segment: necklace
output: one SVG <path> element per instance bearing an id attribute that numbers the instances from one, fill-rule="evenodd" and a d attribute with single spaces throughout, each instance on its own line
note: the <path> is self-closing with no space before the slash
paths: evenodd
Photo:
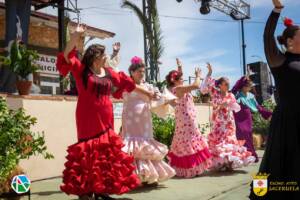
<path id="1" fill-rule="evenodd" d="M 90 67 L 90 69 L 92 72 L 93 73 L 98 77 L 104 77 L 106 75 L 101 76 L 101 72 L 99 73 L 97 73 L 94 69 Z"/>

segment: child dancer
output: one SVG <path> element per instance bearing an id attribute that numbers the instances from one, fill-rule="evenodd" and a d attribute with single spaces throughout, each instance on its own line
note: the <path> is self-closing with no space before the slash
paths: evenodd
<path id="1" fill-rule="evenodd" d="M 197 68 L 195 72 L 196 77 L 195 82 L 191 85 L 184 86 L 183 83 L 182 73 L 182 69 L 180 61 L 177 58 L 178 70 L 174 70 L 169 73 L 166 78 L 168 85 L 170 89 L 178 98 L 177 103 L 175 107 L 175 114 L 176 126 L 174 135 L 171 146 L 170 152 L 168 155 L 170 165 L 175 169 L 176 175 L 181 177 L 190 178 L 201 174 L 210 167 L 211 163 L 211 155 L 209 152 L 208 146 L 204 138 L 201 134 L 198 128 L 198 125 L 196 121 L 196 112 L 192 96 L 190 92 L 193 90 L 199 89 L 200 81 L 200 77 L 201 71 Z"/>
<path id="2" fill-rule="evenodd" d="M 256 100 L 254 95 L 250 92 L 252 87 L 252 81 L 246 76 L 242 76 L 236 83 L 232 90 L 232 93 L 235 94 L 237 101 L 241 107 L 241 110 L 238 112 L 234 112 L 234 116 L 236 125 L 236 135 L 238 140 L 246 140 L 244 145 L 252 154 L 256 158 L 255 163 L 259 160 L 257 155 L 253 144 L 252 129 L 253 124 L 252 117 L 252 113 L 259 112 L 264 119 L 269 119 L 273 113 L 268 111 L 258 104 Z"/>
<path id="3" fill-rule="evenodd" d="M 91 200 L 94 193 L 96 199 L 100 197 L 103 199 L 113 199 L 107 194 L 121 194 L 130 191 L 139 185 L 139 178 L 133 173 L 135 168 L 133 164 L 133 158 L 122 151 L 123 144 L 121 139 L 114 131 L 112 102 L 109 98 L 114 87 L 114 97 L 120 97 L 124 91 L 130 92 L 135 89 L 135 85 L 132 79 L 121 72 L 117 73 L 110 68 L 105 67 L 106 58 L 104 46 L 97 44 L 88 47 L 81 61 L 77 59 L 75 45 L 84 32 L 84 28 L 80 27 L 72 36 L 70 42 L 68 43 L 64 53 L 59 53 L 57 61 L 57 67 L 61 74 L 66 74 L 70 71 L 75 76 L 78 92 L 78 99 L 76 111 L 76 118 L 78 142 L 68 147 L 68 151 L 67 160 L 63 174 L 63 184 L 60 189 L 67 194 L 77 195 L 83 200 Z"/>
<path id="4" fill-rule="evenodd" d="M 144 93 L 139 92 L 125 93 L 123 95 L 123 99 L 122 130 L 122 134 L 125 145 L 122 150 L 135 157 L 136 172 L 139 176 L 142 183 L 147 184 L 155 184 L 167 180 L 175 175 L 175 171 L 166 163 L 163 160 L 168 152 L 167 146 L 156 141 L 153 137 L 152 117 L 150 112 L 151 104 L 151 99 L 158 97 L 158 93 L 154 93 L 155 91 L 152 85 L 143 82 L 145 71 L 145 66 L 141 58 L 135 56 L 131 61 L 131 65 L 129 68 L 129 72 L 135 83 L 145 89 Z"/>
<path id="5" fill-rule="evenodd" d="M 229 86 L 229 80 L 223 77 L 216 81 L 211 78 L 212 70 L 211 66 L 208 62 L 208 69 L 209 71 L 205 80 L 201 86 L 201 93 L 210 93 L 212 97 L 213 110 L 212 119 L 213 122 L 212 127 L 212 132 L 208 136 L 208 142 L 210 151 L 213 157 L 213 164 L 212 168 L 219 170 L 230 170 L 244 166 L 254 162 L 255 158 L 251 154 L 236 138 L 235 125 L 233 113 L 234 111 L 236 112 L 240 110 L 240 106 L 238 105 L 234 96 L 232 93 L 228 92 Z"/>

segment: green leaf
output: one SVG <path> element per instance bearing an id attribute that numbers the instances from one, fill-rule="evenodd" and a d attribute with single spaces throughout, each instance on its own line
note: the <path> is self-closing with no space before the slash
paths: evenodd
<path id="1" fill-rule="evenodd" d="M 22 159 L 29 159 L 31 156 L 41 154 L 46 159 L 52 159 L 54 156 L 47 152 L 47 148 L 43 132 L 41 133 L 37 132 L 33 132 L 31 129 L 34 124 L 38 122 L 36 118 L 26 114 L 25 110 L 23 109 L 12 110 L 8 108 L 5 100 L 0 97 L 0 184 L 16 166 L 20 161 Z"/>
<path id="2" fill-rule="evenodd" d="M 14 73 L 24 79 L 27 79 L 28 75 L 37 71 L 38 67 L 35 63 L 35 62 L 38 58 L 39 57 L 37 51 L 27 49 L 26 46 L 22 45 L 19 44 L 18 41 L 14 41 L 11 48 L 10 52 L 10 56 L 7 59 L 7 63 L 8 65 Z"/>
<path id="3" fill-rule="evenodd" d="M 148 51 L 150 55 L 151 64 L 152 62 L 155 65 L 150 67 L 158 68 L 158 62 L 161 57 L 162 57 L 164 50 L 163 44 L 162 39 L 163 41 L 162 31 L 160 25 L 159 17 L 157 7 L 156 0 L 147 0 L 147 5 L 148 3 L 149 10 L 151 17 L 146 17 L 150 15 L 148 15 L 144 13 L 143 12 L 138 6 L 130 1 L 127 0 L 123 1 L 122 8 L 127 8 L 131 10 L 135 13 L 143 27 L 147 38 L 149 41 L 147 52 Z"/>

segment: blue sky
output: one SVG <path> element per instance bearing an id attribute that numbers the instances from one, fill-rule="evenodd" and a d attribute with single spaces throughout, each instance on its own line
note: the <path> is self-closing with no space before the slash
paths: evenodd
<path id="1" fill-rule="evenodd" d="M 184 66 L 184 77 L 193 76 L 194 67 L 200 67 L 203 71 L 203 77 L 206 72 L 205 62 L 210 61 L 214 67 L 214 77 L 226 76 L 231 79 L 232 85 L 242 74 L 240 44 L 240 24 L 237 22 L 216 22 L 208 21 L 171 18 L 163 17 L 167 15 L 170 16 L 187 17 L 203 19 L 226 19 L 231 21 L 231 18 L 219 12 L 214 10 L 208 15 L 204 16 L 199 13 L 200 4 L 192 0 L 185 0 L 181 3 L 177 3 L 176 0 L 157 0 L 161 24 L 162 32 L 163 30 L 165 51 L 162 59 L 161 72 L 161 79 L 163 79 L 168 72 L 176 67 L 175 57 L 179 57 L 182 61 Z M 84 9 L 81 14 L 82 22 L 87 24 L 93 26 L 114 32 L 116 35 L 114 38 L 105 40 L 93 40 L 91 43 L 99 42 L 107 46 L 108 52 L 111 52 L 111 45 L 119 40 L 122 44 L 120 69 L 127 72 L 131 57 L 136 55 L 143 57 L 143 30 L 136 16 L 128 10 L 120 8 L 121 0 L 91 0 L 87 1 L 79 0 L 79 8 L 98 7 L 95 9 Z M 273 7 L 270 0 L 246 0 L 251 6 L 251 20 L 245 22 L 245 32 L 247 48 L 247 62 L 254 62 L 262 59 L 265 61 L 262 38 L 265 23 L 251 23 L 251 21 L 258 21 L 265 22 Z M 283 12 L 282 16 L 288 16 L 296 20 L 299 16 L 300 1 L 296 0 L 283 0 L 286 6 Z M 283 26 L 279 24 L 277 34 L 281 33 Z M 133 0 L 131 1 L 141 6 L 141 0 Z M 49 8 L 43 11 L 53 13 L 53 10 Z"/>

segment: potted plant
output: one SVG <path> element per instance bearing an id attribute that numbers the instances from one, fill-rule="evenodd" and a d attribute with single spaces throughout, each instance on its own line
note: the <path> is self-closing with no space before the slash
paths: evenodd
<path id="1" fill-rule="evenodd" d="M 18 91 L 20 95 L 27 95 L 29 94 L 32 83 L 32 81 L 29 81 L 28 78 L 29 75 L 36 72 L 38 70 L 38 66 L 34 63 L 38 59 L 38 55 L 37 52 L 32 50 L 28 50 L 24 44 L 17 40 L 15 40 L 11 45 L 10 52 L 9 50 L 9 55 L 5 58 L 1 57 L 2 60 L 4 60 L 3 64 L 9 67 L 15 73 L 17 77 L 16 86 Z"/>
<path id="2" fill-rule="evenodd" d="M 3 98 L 0 98 L 0 197 L 11 194 L 16 194 L 11 190 L 10 183 L 13 176 L 23 174 L 23 170 L 20 168 L 19 164 L 20 160 L 25 159 L 29 159 L 31 156 L 40 154 L 46 159 L 50 159 L 54 156 L 47 152 L 47 148 L 45 144 L 45 141 L 43 133 L 40 133 L 31 131 L 31 127 L 37 123 L 37 119 L 31 116 L 25 114 L 24 109 L 12 110 L 8 109 L 6 102 Z"/>

